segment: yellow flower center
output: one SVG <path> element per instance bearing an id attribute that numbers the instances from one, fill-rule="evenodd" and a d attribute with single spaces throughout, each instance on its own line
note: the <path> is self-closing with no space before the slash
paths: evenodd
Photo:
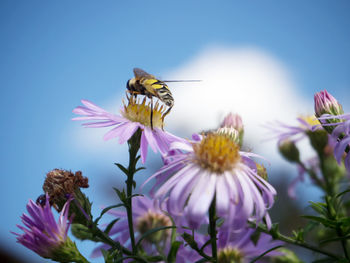
<path id="1" fill-rule="evenodd" d="M 218 263 L 242 263 L 243 261 L 243 257 L 242 253 L 238 250 L 234 248 L 225 248 L 218 251 Z"/>
<path id="2" fill-rule="evenodd" d="M 121 112 L 122 116 L 128 119 L 133 122 L 138 122 L 146 126 L 151 127 L 151 109 L 150 102 L 146 103 L 146 97 L 143 98 L 142 102 L 138 99 L 134 98 L 134 96 L 128 97 L 128 102 L 127 106 L 123 101 L 124 107 L 124 111 Z M 152 119 L 153 127 L 159 128 L 163 127 L 163 116 L 164 110 L 163 106 L 164 105 L 160 106 L 158 100 L 153 106 L 153 115 Z"/>
<path id="3" fill-rule="evenodd" d="M 199 143 L 193 144 L 193 147 L 196 158 L 196 160 L 203 168 L 211 170 L 213 172 L 222 173 L 228 170 L 232 170 L 235 166 L 240 160 L 239 147 L 228 135 L 221 133 L 208 133 Z"/>
<path id="4" fill-rule="evenodd" d="M 152 229 L 161 227 L 170 226 L 172 225 L 171 221 L 166 215 L 149 211 L 147 213 L 138 219 L 136 227 L 138 231 L 142 234 L 143 234 Z M 170 237 L 171 233 L 171 229 L 167 229 L 165 230 L 160 230 L 149 235 L 144 239 L 148 241 L 148 242 L 153 243 L 165 242 L 168 237 Z"/>
<path id="5" fill-rule="evenodd" d="M 310 115 L 306 116 L 301 116 L 299 117 L 310 125 L 312 126 L 317 125 L 321 124 L 320 123 L 318 119 L 313 115 Z"/>

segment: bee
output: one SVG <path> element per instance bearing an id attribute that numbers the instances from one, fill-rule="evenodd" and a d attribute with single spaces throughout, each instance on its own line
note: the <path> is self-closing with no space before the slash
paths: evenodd
<path id="1" fill-rule="evenodd" d="M 170 90 L 165 82 L 196 82 L 200 80 L 172 80 L 162 81 L 158 79 L 154 76 L 150 74 L 139 68 L 134 68 L 133 71 L 135 77 L 128 80 L 126 87 L 129 92 L 136 97 L 138 94 L 143 95 L 147 97 L 151 100 L 151 109 L 150 120 L 152 130 L 153 128 L 153 97 L 157 98 L 165 104 L 168 108 L 164 114 L 163 113 L 162 120 L 164 121 L 165 116 L 170 113 L 171 110 L 174 105 L 174 99 Z"/>

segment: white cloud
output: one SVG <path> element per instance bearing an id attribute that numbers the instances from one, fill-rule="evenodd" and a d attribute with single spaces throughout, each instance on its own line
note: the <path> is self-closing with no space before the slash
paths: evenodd
<path id="1" fill-rule="evenodd" d="M 188 135 L 202 130 L 216 128 L 226 114 L 230 112 L 236 112 L 242 116 L 245 126 L 245 133 L 254 149 L 259 149 L 259 153 L 270 153 L 271 149 L 265 151 L 266 145 L 271 147 L 271 143 L 262 143 L 268 132 L 262 125 L 272 121 L 279 120 L 288 123 L 295 123 L 295 119 L 298 115 L 312 112 L 312 98 L 307 102 L 299 92 L 287 68 L 279 61 L 269 54 L 256 48 L 232 48 L 212 47 L 205 50 L 181 67 L 168 73 L 164 79 L 202 79 L 201 83 L 182 83 L 170 85 L 175 101 L 175 105 L 171 113 L 167 118 L 167 128 Z"/>

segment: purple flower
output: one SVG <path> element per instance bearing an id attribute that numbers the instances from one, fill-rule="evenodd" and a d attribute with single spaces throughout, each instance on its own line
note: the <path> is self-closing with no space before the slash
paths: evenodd
<path id="1" fill-rule="evenodd" d="M 170 156 L 170 160 L 156 173 L 148 179 L 145 183 L 154 178 L 158 179 L 154 187 L 161 185 L 155 194 L 155 198 L 167 199 L 168 210 L 174 218 L 179 217 L 186 219 L 188 225 L 192 228 L 197 228 L 205 220 L 209 207 L 215 196 L 217 214 L 225 219 L 225 225 L 231 228 L 240 228 L 245 225 L 248 218 L 258 221 L 268 216 L 267 211 L 274 203 L 275 189 L 266 181 L 258 175 L 256 165 L 249 157 L 256 156 L 252 153 L 240 152 L 239 147 L 230 137 L 221 133 L 210 133 L 189 144 L 178 142 L 172 144 L 172 150 L 178 150 Z"/>
<path id="2" fill-rule="evenodd" d="M 132 199 L 133 224 L 135 233 L 136 243 L 140 237 L 149 230 L 160 227 L 172 226 L 172 223 L 170 219 L 166 214 L 166 210 L 160 207 L 158 202 L 145 196 L 137 196 Z M 158 248 L 162 248 L 164 251 L 169 249 L 170 236 L 172 229 L 167 229 L 158 231 L 146 237 L 142 242 L 142 248 L 150 254 L 156 253 Z M 116 210 L 108 212 L 120 219 L 113 227 L 109 233 L 113 238 L 121 243 L 130 247 L 131 248 L 127 214 L 125 211 L 119 211 Z M 108 245 L 103 245 L 96 248 L 91 256 L 96 257 L 101 255 L 100 249 L 109 249 Z"/>
<path id="3" fill-rule="evenodd" d="M 119 143 L 122 144 L 129 140 L 138 129 L 142 130 L 140 147 L 142 164 L 146 161 L 148 146 L 149 144 L 154 152 L 160 152 L 163 156 L 167 153 L 170 143 L 177 141 L 182 141 L 182 139 L 162 130 L 163 124 L 163 107 L 156 103 L 153 109 L 153 129 L 151 128 L 150 119 L 151 107 L 146 104 L 146 98 L 141 102 L 131 97 L 128 100 L 128 105 L 124 105 L 124 107 L 121 111 L 121 116 L 110 113 L 91 102 L 86 100 L 80 101 L 85 105 L 76 107 L 73 111 L 76 114 L 83 115 L 83 117 L 77 117 L 72 120 L 80 120 L 93 121 L 82 124 L 86 127 L 96 128 L 116 126 L 104 135 L 104 140 L 108 140 L 119 136 Z"/>
<path id="4" fill-rule="evenodd" d="M 268 250 L 278 246 L 283 245 L 283 242 L 273 240 L 269 235 L 262 233 L 260 234 L 259 239 L 256 244 L 250 239 L 255 230 L 247 228 L 237 232 L 228 232 L 223 229 L 219 229 L 217 238 L 218 258 L 218 262 L 232 262 L 247 263 Z M 187 247 L 183 247 L 178 253 L 178 262 L 194 262 L 201 259 L 197 252 L 192 250 Z M 200 248 L 211 238 L 195 232 L 195 240 Z M 274 250 L 270 252 L 262 259 L 256 262 L 265 262 L 266 257 L 277 256 L 281 255 L 281 252 Z M 204 252 L 211 257 L 211 247 L 206 245 Z"/>
<path id="5" fill-rule="evenodd" d="M 335 127 L 332 132 L 332 136 L 335 141 L 334 152 L 335 159 L 337 160 L 338 164 L 341 164 L 342 160 L 345 154 L 344 163 L 346 168 L 349 173 L 350 173 L 350 156 L 349 152 L 350 148 L 350 114 L 342 114 L 344 115 L 332 116 L 328 115 L 324 115 L 319 118 L 321 121 L 326 120 L 328 120 L 335 117 L 339 119 L 339 120 L 343 120 L 342 122 L 323 124 L 326 125 L 333 126 Z"/>
<path id="6" fill-rule="evenodd" d="M 308 160 L 304 162 L 304 167 L 300 165 L 299 152 L 296 143 L 305 138 L 311 135 L 309 133 L 313 133 L 323 129 L 318 120 L 315 116 L 307 116 L 296 118 L 299 123 L 299 126 L 291 125 L 287 125 L 278 121 L 274 124 L 270 124 L 267 128 L 272 131 L 272 135 L 270 139 L 277 138 L 279 150 L 283 157 L 289 161 L 297 164 L 298 168 L 298 176 L 294 179 L 293 179 L 288 188 L 288 194 L 291 198 L 295 198 L 295 188 L 298 182 L 304 181 L 305 167 L 309 167 L 309 169 L 313 170 L 317 175 L 319 171 L 318 166 L 319 161 L 317 156 L 313 157 Z M 331 144 L 331 140 L 328 140 L 329 146 Z"/>
<path id="7" fill-rule="evenodd" d="M 271 131 L 272 135 L 269 139 L 273 139 L 277 138 L 279 145 L 287 140 L 295 143 L 299 141 L 307 136 L 307 132 L 313 132 L 318 129 L 322 129 L 321 125 L 315 116 L 308 116 L 304 117 L 300 117 L 296 119 L 299 123 L 299 126 L 292 125 L 288 125 L 281 122 L 271 123 L 266 127 Z"/>
<path id="8" fill-rule="evenodd" d="M 44 206 L 34 203 L 31 199 L 27 205 L 27 209 L 29 216 L 25 214 L 22 215 L 22 221 L 25 227 L 17 225 L 20 229 L 24 231 L 24 234 L 12 233 L 17 235 L 17 242 L 30 249 L 44 258 L 53 258 L 56 253 L 65 246 L 66 242 L 71 242 L 67 236 L 67 234 L 70 224 L 68 220 L 68 215 L 69 205 L 71 200 L 68 200 L 65 204 L 60 214 L 58 222 L 56 222 L 49 203 L 49 197 L 46 193 L 46 201 Z"/>

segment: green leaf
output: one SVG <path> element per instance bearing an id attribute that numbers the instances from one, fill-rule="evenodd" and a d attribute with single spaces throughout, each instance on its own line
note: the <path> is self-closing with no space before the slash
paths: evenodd
<path id="1" fill-rule="evenodd" d="M 350 226 L 350 217 L 345 217 L 347 218 L 342 218 L 337 220 L 337 222 L 338 224 L 343 226 L 346 227 Z"/>
<path id="2" fill-rule="evenodd" d="M 336 198 L 338 198 L 347 193 L 350 192 L 350 188 L 342 192 L 337 195 L 336 194 Z"/>
<path id="3" fill-rule="evenodd" d="M 143 239 L 144 239 L 150 235 L 156 232 L 168 229 L 177 228 L 174 226 L 162 226 L 164 227 L 160 227 L 149 230 L 142 235 L 136 245 L 136 247 L 139 247 Z"/>
<path id="4" fill-rule="evenodd" d="M 294 236 L 294 239 L 300 242 L 303 242 L 304 240 L 304 229 L 299 229 L 298 231 L 294 231 L 294 229 L 292 232 Z"/>
<path id="5" fill-rule="evenodd" d="M 322 244 L 322 245 L 327 243 L 337 241 L 350 239 L 350 235 L 346 235 L 348 236 L 339 237 L 331 238 L 324 240 L 323 240 L 319 243 Z"/>
<path id="6" fill-rule="evenodd" d="M 176 241 L 172 243 L 170 250 L 167 257 L 167 261 L 170 263 L 174 263 L 176 262 L 176 258 L 177 252 L 179 248 L 182 243 L 183 242 L 177 241 Z"/>
<path id="7" fill-rule="evenodd" d="M 136 173 L 141 170 L 143 170 L 147 168 L 145 167 L 140 167 L 136 169 L 135 172 Z"/>
<path id="8" fill-rule="evenodd" d="M 322 217 L 312 216 L 303 216 L 301 217 L 306 218 L 316 222 L 318 222 L 325 226 L 326 227 L 332 228 L 336 228 L 337 225 L 335 221 L 327 219 Z"/>
<path id="9" fill-rule="evenodd" d="M 114 190 L 117 194 L 120 200 L 125 204 L 126 196 L 126 194 L 124 188 L 121 192 L 119 189 L 113 187 Z"/>
<path id="10" fill-rule="evenodd" d="M 105 230 L 103 231 L 108 235 L 110 231 L 114 224 L 120 220 L 120 218 L 118 218 L 113 220 L 107 225 L 107 226 Z"/>
<path id="11" fill-rule="evenodd" d="M 318 202 L 316 203 L 311 201 L 309 202 L 311 207 L 312 209 L 313 207 L 313 211 L 314 210 L 318 213 L 323 215 L 326 216 L 328 212 L 327 207 L 327 205 L 323 203 Z"/>
<path id="12" fill-rule="evenodd" d="M 135 164 L 138 162 L 141 157 L 141 155 L 138 155 L 135 160 Z"/>
<path id="13" fill-rule="evenodd" d="M 162 256 L 158 255 L 159 256 L 148 256 L 146 257 L 147 261 L 154 262 L 164 261 L 164 258 Z"/>
<path id="14" fill-rule="evenodd" d="M 313 263 L 334 263 L 335 262 L 333 258 L 324 258 L 322 259 L 317 260 L 311 262 Z M 339 262 L 338 260 L 337 262 Z"/>
<path id="15" fill-rule="evenodd" d="M 272 224 L 270 231 L 271 236 L 275 239 L 278 238 L 279 234 L 279 224 L 277 223 L 273 223 L 275 224 Z"/>
<path id="16" fill-rule="evenodd" d="M 187 233 L 184 233 L 181 235 L 182 237 L 191 248 L 197 251 L 199 251 L 199 248 L 193 236 Z"/>
<path id="17" fill-rule="evenodd" d="M 113 205 L 109 206 L 103 209 L 100 215 L 101 216 L 103 216 L 105 213 L 114 208 L 116 208 L 124 206 L 124 204 L 120 203 L 121 204 Z"/>
<path id="18" fill-rule="evenodd" d="M 115 163 L 116 167 L 117 165 L 119 169 L 127 176 L 129 175 L 129 170 L 123 166 L 123 165 L 119 163 Z"/>
<path id="19" fill-rule="evenodd" d="M 194 263 L 198 263 L 211 262 L 207 259 L 203 258 L 203 259 L 197 261 Z"/>
<path id="20" fill-rule="evenodd" d="M 260 259 L 270 252 L 279 248 L 284 247 L 280 245 L 275 247 L 274 247 L 266 251 L 257 257 L 255 258 L 251 261 L 249 262 L 252 263 L 253 263 Z"/>
<path id="21" fill-rule="evenodd" d="M 206 241 L 200 249 L 200 251 L 203 251 L 207 245 L 208 246 L 210 243 L 211 245 L 211 240 L 209 239 L 210 240 Z"/>
<path id="22" fill-rule="evenodd" d="M 250 237 L 251 241 L 254 243 L 255 247 L 260 237 L 261 232 L 257 231 L 255 231 Z"/>

